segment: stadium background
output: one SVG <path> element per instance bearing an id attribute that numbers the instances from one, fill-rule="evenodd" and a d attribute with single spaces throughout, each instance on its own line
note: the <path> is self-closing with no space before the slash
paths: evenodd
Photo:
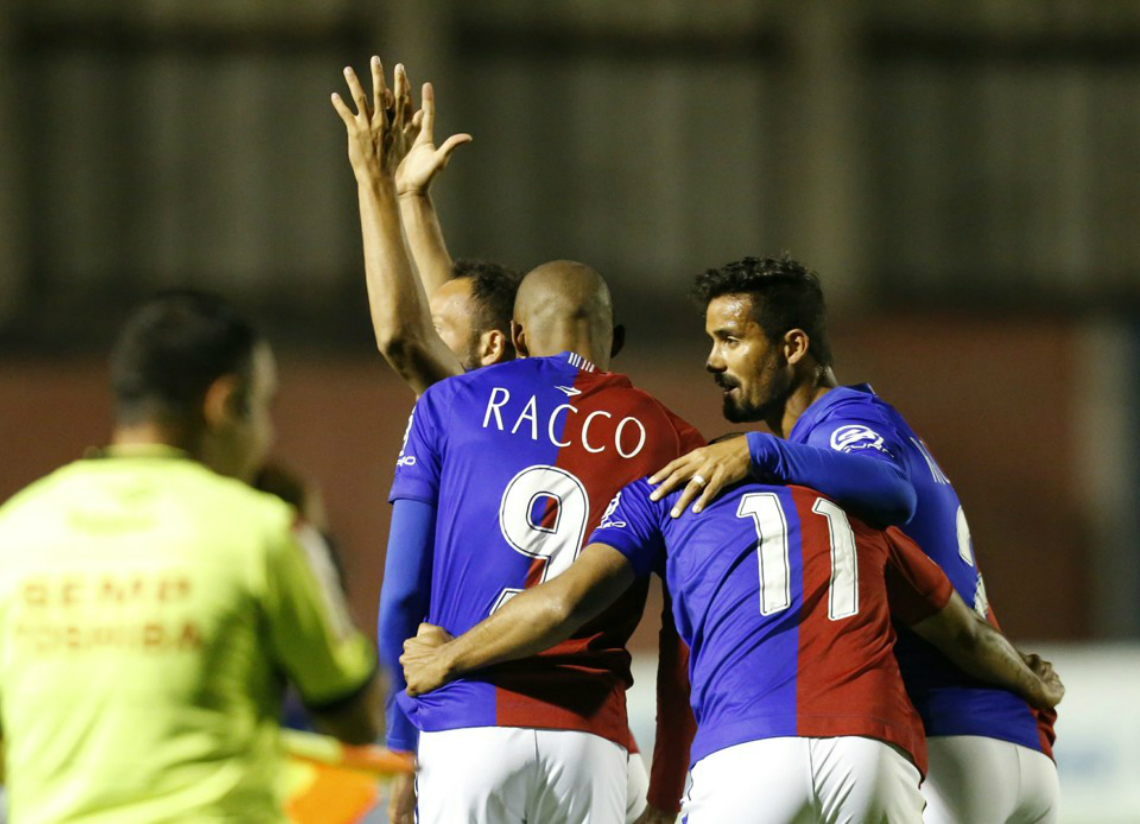
<path id="1" fill-rule="evenodd" d="M 376 54 L 437 85 L 439 138 L 457 130 L 473 133 L 435 189 L 452 254 L 498 259 L 524 270 L 552 257 L 581 258 L 610 278 L 630 343 L 615 365 L 711 436 L 724 431 L 717 394 L 703 371 L 702 319 L 684 300 L 694 273 L 745 255 L 790 252 L 823 274 L 841 382 L 871 381 L 924 435 L 964 502 L 992 601 L 1011 637 L 1052 654 L 1069 687 L 1058 730 L 1066 821 L 1140 821 L 1140 717 L 1132 701 L 1140 672 L 1140 230 L 1140 3 L 903 0 L 534 2 L 158 0 L 6 0 L 0 14 L 0 499 L 107 437 L 105 354 L 114 329 L 134 300 L 154 288 L 188 285 L 222 291 L 255 315 L 270 334 L 280 357 L 279 456 L 319 484 L 346 556 L 352 599 L 366 625 L 373 623 L 388 520 L 386 494 L 411 398 L 374 351 L 367 318 L 354 187 L 329 92 L 342 91 L 341 67 Z M 652 631 L 638 637 L 639 671 L 652 672 Z M 649 728 L 653 705 L 639 701 L 634 722 Z"/>

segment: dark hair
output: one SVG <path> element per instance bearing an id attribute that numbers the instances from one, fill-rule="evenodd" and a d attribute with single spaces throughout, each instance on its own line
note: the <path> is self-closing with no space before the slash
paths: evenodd
<path id="1" fill-rule="evenodd" d="M 458 259 L 453 264 L 453 278 L 470 278 L 472 282 L 472 295 L 478 307 L 474 325 L 479 333 L 491 330 L 500 330 L 510 339 L 510 327 L 515 299 L 521 278 L 519 273 L 507 267 L 487 261 L 471 259 Z"/>
<path id="2" fill-rule="evenodd" d="M 247 386 L 251 375 L 253 351 L 260 338 L 251 325 L 219 296 L 190 290 L 162 292 L 146 302 L 133 313 L 121 330 L 111 356 L 111 377 L 117 418 L 123 422 L 134 422 L 150 418 L 185 418 L 194 415 L 211 383 L 223 375 L 238 375 Z"/>
<path id="3" fill-rule="evenodd" d="M 777 341 L 791 329 L 799 328 L 806 332 L 810 340 L 809 353 L 818 364 L 825 367 L 832 366 L 832 357 L 827 337 L 824 299 L 818 275 L 784 254 L 778 258 L 762 258 L 748 257 L 705 272 L 697 276 L 692 292 L 695 300 L 705 307 L 715 298 L 730 294 L 745 294 L 751 296 L 753 316 L 771 342 Z"/>

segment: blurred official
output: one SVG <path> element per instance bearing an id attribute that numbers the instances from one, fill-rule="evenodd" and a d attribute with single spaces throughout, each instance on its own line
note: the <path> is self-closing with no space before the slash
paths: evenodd
<path id="1" fill-rule="evenodd" d="M 280 500 L 245 484 L 261 463 L 272 439 L 270 405 L 276 386 L 271 349 L 221 299 L 182 291 L 157 298 L 140 309 L 125 326 L 111 359 L 116 421 L 111 446 L 33 483 L 0 508 L 0 698 L 12 820 L 24 824 L 43 822 L 284 821 L 276 791 L 280 764 L 278 719 L 285 680 L 292 681 L 325 730 L 350 743 L 369 742 L 380 732 L 373 647 L 352 625 L 338 590 L 319 581 L 294 533 L 295 511 Z"/>

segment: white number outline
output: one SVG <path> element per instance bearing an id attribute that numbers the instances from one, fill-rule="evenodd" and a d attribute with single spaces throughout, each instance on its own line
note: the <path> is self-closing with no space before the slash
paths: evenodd
<path id="1" fill-rule="evenodd" d="M 559 467 L 541 464 L 528 467 L 517 473 L 506 486 L 500 500 L 499 525 L 501 536 L 514 551 L 529 558 L 545 560 L 541 582 L 545 583 L 565 571 L 580 553 L 590 515 L 590 499 L 584 484 L 573 474 Z M 524 542 L 515 531 L 511 518 L 517 514 L 510 507 L 520 488 L 529 481 L 530 487 L 525 508 L 521 510 L 525 529 L 531 530 Z M 553 498 L 557 503 L 554 525 L 549 527 L 534 523 L 532 517 L 534 504 L 541 497 Z M 501 591 L 490 611 L 494 613 L 522 589 L 507 587 Z M 581 514 L 576 523 L 566 520 L 565 516 L 574 516 L 573 508 L 580 509 Z M 532 478 L 537 472 L 547 477 L 536 481 Z M 563 530 L 572 530 L 570 535 L 562 537 Z M 549 474 L 559 476 L 554 481 L 549 480 Z"/>
<path id="2" fill-rule="evenodd" d="M 836 621 L 859 614 L 858 558 L 855 537 L 846 513 L 832 501 L 818 497 L 812 507 L 813 512 L 826 518 L 828 522 L 831 550 L 831 575 L 829 587 L 829 620 Z"/>
<path id="3" fill-rule="evenodd" d="M 786 517 L 777 493 L 750 493 L 743 496 L 738 506 L 737 518 L 751 517 L 757 534 L 757 554 L 759 570 L 760 609 L 761 615 L 770 615 L 787 609 L 791 603 L 790 572 Z"/>
<path id="4" fill-rule="evenodd" d="M 791 606 L 791 592 L 788 529 L 786 516 L 780 496 L 775 492 L 745 494 L 738 505 L 737 518 L 751 518 L 756 531 L 761 615 L 769 615 L 786 610 Z M 831 554 L 831 576 L 829 584 L 829 620 L 839 621 L 859 613 L 858 556 L 854 533 L 845 512 L 833 502 L 823 498 L 817 498 L 811 510 L 827 519 Z"/>

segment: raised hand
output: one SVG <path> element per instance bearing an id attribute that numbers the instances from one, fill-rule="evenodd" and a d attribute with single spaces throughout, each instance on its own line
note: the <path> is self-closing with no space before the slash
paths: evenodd
<path id="1" fill-rule="evenodd" d="M 671 517 L 678 518 L 695 499 L 692 511 L 697 514 L 725 487 L 749 477 L 751 460 L 746 437 L 734 437 L 695 450 L 674 460 L 649 478 L 649 483 L 659 486 L 650 495 L 651 500 L 659 500 L 675 489 L 686 483 L 684 491 L 671 510 Z"/>
<path id="2" fill-rule="evenodd" d="M 422 90 L 422 109 L 413 116 L 402 133 L 406 137 L 414 133 L 414 138 L 396 172 L 396 185 L 399 196 L 427 194 L 436 175 L 446 167 L 455 148 L 472 140 L 472 136 L 464 133 L 452 135 L 439 147 L 435 145 L 433 136 L 435 115 L 434 89 L 430 83 L 424 83 Z M 399 67 L 396 81 L 399 82 Z M 397 102 L 397 110 L 401 109 Z"/>
<path id="3" fill-rule="evenodd" d="M 385 86 L 382 63 L 375 55 L 370 62 L 374 93 L 370 102 L 354 70 L 350 66 L 344 69 L 345 78 L 356 109 L 355 113 L 338 93 L 332 94 L 332 104 L 347 128 L 349 159 L 357 175 L 372 174 L 394 175 L 399 162 L 397 151 L 399 147 L 398 135 L 402 135 L 410 104 L 405 100 L 403 105 L 397 105 L 397 96 Z M 401 66 L 397 66 L 396 77 L 398 87 L 402 76 L 405 90 L 408 82 Z"/>

